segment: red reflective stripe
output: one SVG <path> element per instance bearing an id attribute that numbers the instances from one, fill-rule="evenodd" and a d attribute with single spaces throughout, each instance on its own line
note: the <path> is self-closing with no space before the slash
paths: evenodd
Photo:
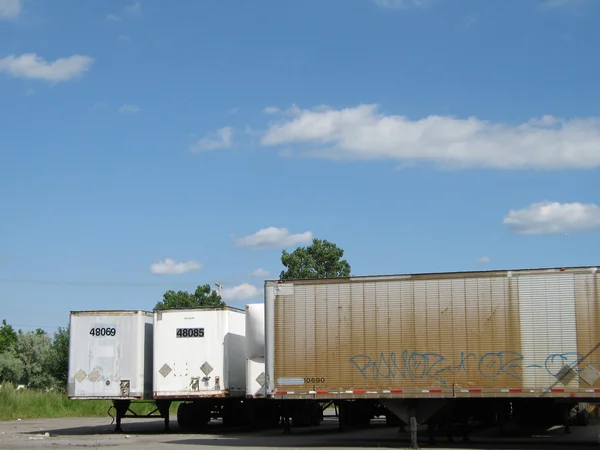
<path id="1" fill-rule="evenodd" d="M 512 393 L 518 393 L 522 392 L 522 389 L 509 389 L 509 392 Z"/>
<path id="2" fill-rule="evenodd" d="M 320 390 L 315 392 L 318 394 L 328 394 L 328 391 L 326 390 Z"/>
<path id="3" fill-rule="evenodd" d="M 276 395 L 285 395 L 288 393 L 285 391 L 280 391 L 276 392 Z"/>
<path id="4" fill-rule="evenodd" d="M 440 389 L 432 389 L 428 391 L 431 393 L 440 393 L 443 391 Z"/>
<path id="5" fill-rule="evenodd" d="M 600 393 L 600 389 L 594 389 L 594 393 Z"/>
<path id="6" fill-rule="evenodd" d="M 469 389 L 469 392 L 472 393 L 480 393 L 483 391 L 480 389 Z"/>
<path id="7" fill-rule="evenodd" d="M 551 392 L 555 393 L 564 392 L 564 389 L 551 389 Z"/>
<path id="8" fill-rule="evenodd" d="M 389 392 L 394 393 L 401 393 L 403 392 L 402 389 L 393 389 Z"/>
<path id="9" fill-rule="evenodd" d="M 354 390 L 353 393 L 356 394 L 364 394 L 365 392 L 365 390 Z"/>

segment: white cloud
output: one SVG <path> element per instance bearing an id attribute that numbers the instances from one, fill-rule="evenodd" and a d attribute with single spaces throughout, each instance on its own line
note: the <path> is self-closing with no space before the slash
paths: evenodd
<path id="1" fill-rule="evenodd" d="M 125 6 L 122 10 L 123 15 L 133 17 L 137 17 L 141 16 L 142 12 L 142 7 L 140 2 L 134 2 L 133 4 Z M 121 16 L 118 16 L 114 14 L 110 14 L 106 16 L 107 20 L 115 22 L 119 22 L 123 20 Z"/>
<path id="2" fill-rule="evenodd" d="M 119 108 L 119 112 L 122 113 L 130 113 L 135 114 L 141 112 L 142 110 L 139 106 L 130 104 L 124 104 Z"/>
<path id="3" fill-rule="evenodd" d="M 228 301 L 243 301 L 259 297 L 262 295 L 263 291 L 253 285 L 247 283 L 243 283 L 239 285 L 232 288 L 227 288 L 223 289 L 222 294 L 222 299 L 227 302 Z"/>
<path id="4" fill-rule="evenodd" d="M 511 210 L 502 222 L 516 233 L 528 235 L 562 233 L 580 231 L 600 227 L 600 207 L 594 204 L 571 203 L 545 202 L 540 202 L 532 204 L 526 208 L 518 210 Z"/>
<path id="5" fill-rule="evenodd" d="M 268 106 L 264 108 L 263 112 L 266 114 L 274 114 L 280 111 L 280 108 L 272 106 Z"/>
<path id="6" fill-rule="evenodd" d="M 413 7 L 422 7 L 427 5 L 431 0 L 372 0 L 376 5 L 382 8 L 389 9 L 407 9 Z"/>
<path id="7" fill-rule="evenodd" d="M 545 0 L 538 6 L 544 10 L 548 10 L 563 7 L 569 7 L 579 5 L 584 3 L 588 0 Z"/>
<path id="8" fill-rule="evenodd" d="M 142 11 L 142 7 L 140 2 L 138 1 L 137 1 L 132 4 L 124 7 L 123 9 L 123 13 L 131 16 L 135 16 L 136 17 L 141 15 Z"/>
<path id="9" fill-rule="evenodd" d="M 228 148 L 232 145 L 232 141 L 233 129 L 230 127 L 223 127 L 216 131 L 215 135 L 208 136 L 201 139 L 191 146 L 190 149 L 193 152 L 198 152 L 207 150 L 211 150 L 224 149 Z"/>
<path id="10" fill-rule="evenodd" d="M 260 230 L 251 235 L 237 239 L 238 245 L 247 247 L 260 248 L 264 248 L 289 247 L 304 243 L 310 242 L 313 238 L 312 232 L 308 231 L 298 234 L 290 234 L 287 228 L 268 227 Z"/>
<path id="11" fill-rule="evenodd" d="M 479 258 L 478 257 L 477 262 L 479 264 L 487 264 L 491 262 L 491 258 L 487 256 L 483 256 Z"/>
<path id="12" fill-rule="evenodd" d="M 270 274 L 270 272 L 264 269 L 260 268 L 259 268 L 255 270 L 251 273 L 252 278 L 253 277 L 261 278 L 265 278 L 269 276 Z"/>
<path id="13" fill-rule="evenodd" d="M 22 11 L 23 7 L 23 0 L 0 0 L 0 20 L 7 20 L 14 19 L 18 17 Z"/>
<path id="14" fill-rule="evenodd" d="M 430 116 L 415 120 L 399 115 L 385 115 L 378 112 L 377 105 L 364 104 L 344 109 L 298 110 L 294 117 L 282 119 L 270 125 L 262 137 L 261 142 L 265 146 L 300 145 L 309 156 L 337 159 L 352 159 L 356 160 L 379 159 L 396 160 L 402 162 L 431 162 L 439 166 L 456 168 L 477 167 L 508 169 L 541 168 L 546 169 L 587 168 L 600 166 L 600 117 L 578 118 L 566 120 L 547 115 L 524 123 L 512 125 L 490 122 L 472 117 L 461 119 L 450 116 Z"/>
<path id="15" fill-rule="evenodd" d="M 153 274 L 165 275 L 178 274 L 182 274 L 190 271 L 202 269 L 202 264 L 194 260 L 190 260 L 186 262 L 177 262 L 170 258 L 166 258 L 164 261 L 160 261 L 151 265 L 150 270 Z"/>
<path id="16" fill-rule="evenodd" d="M 76 78 L 80 76 L 85 72 L 89 70 L 94 60 L 89 56 L 75 55 L 65 58 L 59 58 L 51 62 L 46 62 L 43 58 L 39 57 L 34 53 L 28 53 L 20 56 L 10 55 L 0 59 L 0 71 L 12 76 L 16 77 L 49 81 L 55 83 L 68 81 Z"/>

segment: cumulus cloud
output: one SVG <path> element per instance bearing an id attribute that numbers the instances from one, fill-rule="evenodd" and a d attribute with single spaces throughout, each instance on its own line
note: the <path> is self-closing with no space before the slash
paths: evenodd
<path id="1" fill-rule="evenodd" d="M 253 234 L 248 236 L 242 237 L 237 240 L 238 245 L 246 247 L 259 248 L 278 248 L 289 247 L 304 243 L 310 242 L 313 238 L 312 232 L 308 231 L 297 234 L 291 234 L 287 228 L 268 227 L 260 230 Z"/>
<path id="2" fill-rule="evenodd" d="M 260 268 L 258 268 L 251 273 L 251 276 L 260 278 L 264 278 L 269 276 L 270 274 L 270 272 L 264 269 Z"/>
<path id="3" fill-rule="evenodd" d="M 413 7 L 422 7 L 427 5 L 431 0 L 372 0 L 374 4 L 382 8 L 389 9 L 397 9 L 395 10 L 403 9 L 407 9 Z"/>
<path id="4" fill-rule="evenodd" d="M 142 9 L 141 2 L 137 1 L 129 5 L 128 5 L 123 8 L 123 12 L 124 14 L 136 17 L 142 14 Z"/>
<path id="5" fill-rule="evenodd" d="M 150 270 L 153 274 L 165 275 L 182 274 L 190 271 L 202 269 L 202 264 L 194 260 L 190 260 L 185 262 L 177 262 L 171 258 L 167 258 L 163 261 L 160 261 L 151 265 Z"/>
<path id="6" fill-rule="evenodd" d="M 23 0 L 0 0 L 0 20 L 7 20 L 14 19 L 18 17 L 22 11 L 23 7 Z"/>
<path id="7" fill-rule="evenodd" d="M 129 17 L 136 18 L 142 16 L 142 6 L 140 2 L 135 2 L 131 4 L 126 6 L 122 10 L 122 14 Z M 122 17 L 114 14 L 110 14 L 105 17 L 108 21 L 118 22 L 122 21 Z"/>
<path id="8" fill-rule="evenodd" d="M 124 113 L 130 113 L 134 114 L 138 113 L 142 111 L 140 107 L 136 105 L 128 104 L 124 104 L 119 108 L 119 112 L 123 114 Z"/>
<path id="9" fill-rule="evenodd" d="M 491 258 L 487 256 L 483 256 L 479 258 L 478 257 L 477 262 L 479 264 L 487 264 L 491 262 Z"/>
<path id="10" fill-rule="evenodd" d="M 274 114 L 280 111 L 280 108 L 272 106 L 268 106 L 264 108 L 263 112 L 266 114 Z"/>
<path id="11" fill-rule="evenodd" d="M 585 230 L 600 227 L 600 207 L 594 204 L 570 203 L 546 202 L 537 202 L 523 209 L 509 211 L 503 222 L 514 232 L 518 234 L 534 235 L 572 232 Z"/>
<path id="12" fill-rule="evenodd" d="M 227 302 L 228 301 L 235 301 L 239 302 L 259 297 L 261 296 L 263 291 L 253 285 L 247 283 L 243 283 L 232 288 L 223 289 L 222 294 L 222 299 Z"/>
<path id="13" fill-rule="evenodd" d="M 43 80 L 56 83 L 68 81 L 76 78 L 80 76 L 85 72 L 89 70 L 94 60 L 89 56 L 75 55 L 64 58 L 59 58 L 51 62 L 47 62 L 42 58 L 33 53 L 28 53 L 20 56 L 10 55 L 0 59 L 0 71 L 14 77 Z"/>
<path id="14" fill-rule="evenodd" d="M 340 109 L 327 108 L 297 110 L 294 115 L 271 124 L 262 136 L 261 143 L 266 146 L 297 146 L 309 156 L 336 159 L 371 160 L 395 160 L 403 164 L 423 162 L 449 168 L 482 167 L 504 169 L 540 168 L 545 169 L 586 168 L 600 166 L 600 117 L 595 117 L 566 120 L 550 116 L 532 119 L 524 123 L 511 125 L 486 121 L 471 117 L 465 119 L 433 115 L 415 120 L 399 115 L 387 115 L 379 113 L 377 105 L 364 104 L 355 107 Z"/>
<path id="15" fill-rule="evenodd" d="M 230 147 L 232 143 L 233 129 L 230 127 L 223 127 L 218 130 L 212 135 L 207 136 L 199 140 L 190 147 L 190 150 L 194 153 L 208 150 L 212 150 L 225 149 Z"/>

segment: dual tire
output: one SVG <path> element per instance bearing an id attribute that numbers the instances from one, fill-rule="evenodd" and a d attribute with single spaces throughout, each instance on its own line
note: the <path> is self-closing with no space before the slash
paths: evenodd
<path id="1" fill-rule="evenodd" d="M 184 402 L 179 405 L 177 412 L 177 422 L 179 427 L 183 430 L 187 430 L 204 426 L 210 421 L 210 410 L 194 403 L 186 403 Z"/>

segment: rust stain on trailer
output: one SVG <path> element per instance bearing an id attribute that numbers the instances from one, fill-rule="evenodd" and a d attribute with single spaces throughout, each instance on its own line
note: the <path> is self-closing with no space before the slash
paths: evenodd
<path id="1" fill-rule="evenodd" d="M 158 394 L 156 391 L 153 396 L 154 399 L 211 399 L 224 398 L 229 397 L 229 393 L 213 394 Z"/>
<path id="2" fill-rule="evenodd" d="M 521 348 L 518 299 L 513 292 L 514 282 L 499 272 L 480 276 L 448 275 L 435 277 L 426 275 L 395 280 L 365 280 L 360 283 L 342 283 L 337 279 L 331 283 L 326 279 L 293 283 L 293 294 L 275 295 L 275 383 L 279 389 L 301 392 L 323 388 L 336 390 L 401 388 L 406 391 L 420 392 L 430 389 L 451 390 L 458 387 L 494 388 L 500 383 L 507 388 L 522 387 L 520 368 L 512 361 Z"/>

